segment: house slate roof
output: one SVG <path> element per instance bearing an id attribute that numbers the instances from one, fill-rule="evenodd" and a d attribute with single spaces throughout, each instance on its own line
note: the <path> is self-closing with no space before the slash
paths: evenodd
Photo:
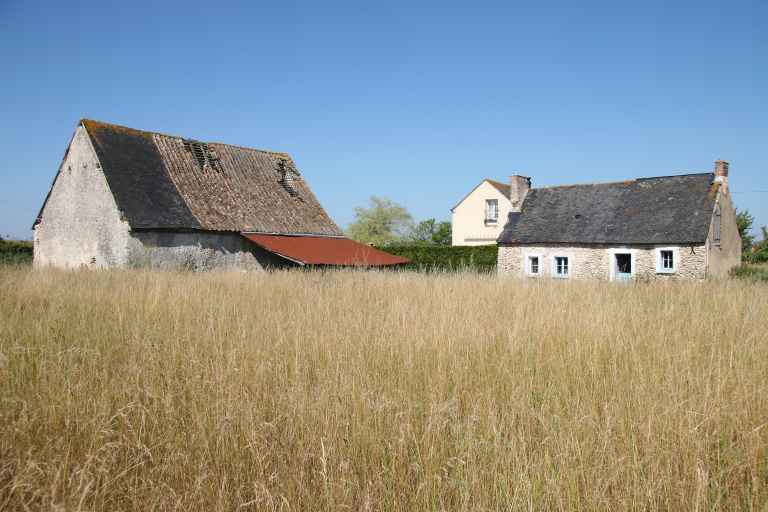
<path id="1" fill-rule="evenodd" d="M 676 244 L 703 243 L 707 238 L 719 184 L 713 182 L 713 173 L 645 178 L 622 182 L 535 188 L 528 191 L 520 213 L 511 213 L 498 241 L 500 245 L 511 244 L 565 243 L 576 244 Z"/>
<path id="2" fill-rule="evenodd" d="M 206 143 L 216 159 L 215 166 L 200 166 L 193 153 L 185 147 L 183 138 L 85 119 L 81 121 L 89 135 L 118 208 L 133 229 L 181 229 L 337 236 L 344 235 L 319 203 L 288 154 L 217 143 Z M 284 168 L 294 177 L 291 189 L 283 185 Z"/>

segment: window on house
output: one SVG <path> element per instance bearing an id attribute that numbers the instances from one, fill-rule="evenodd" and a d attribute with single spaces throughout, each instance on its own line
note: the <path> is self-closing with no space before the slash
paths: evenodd
<path id="1" fill-rule="evenodd" d="M 657 248 L 656 266 L 657 273 L 673 273 L 677 271 L 678 261 L 678 250 L 675 248 Z"/>
<path id="2" fill-rule="evenodd" d="M 498 199 L 490 199 L 486 200 L 485 215 L 485 224 L 494 224 L 498 222 Z"/>
<path id="3" fill-rule="evenodd" d="M 616 261 L 617 273 L 628 274 L 632 274 L 632 259 L 630 253 L 618 253 L 615 255 Z"/>
<path id="4" fill-rule="evenodd" d="M 540 261 L 539 256 L 528 256 L 527 261 L 527 266 L 528 274 L 532 276 L 536 276 L 540 274 Z"/>
<path id="5" fill-rule="evenodd" d="M 672 270 L 674 267 L 674 259 L 673 255 L 674 255 L 673 251 L 669 250 L 661 250 L 661 268 L 665 270 Z"/>
<path id="6" fill-rule="evenodd" d="M 554 274 L 556 277 L 560 277 L 564 278 L 569 276 L 569 258 L 564 256 L 556 256 L 554 259 Z"/>
<path id="7" fill-rule="evenodd" d="M 611 280 L 622 281 L 628 281 L 634 278 L 635 272 L 635 258 L 631 250 L 618 250 L 612 249 L 608 251 L 611 259 L 609 274 Z"/>

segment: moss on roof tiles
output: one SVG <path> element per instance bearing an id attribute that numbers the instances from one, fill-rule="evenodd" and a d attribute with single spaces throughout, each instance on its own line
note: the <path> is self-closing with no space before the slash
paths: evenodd
<path id="1" fill-rule="evenodd" d="M 182 137 L 147 131 L 86 119 L 82 123 L 91 137 L 116 201 L 132 228 L 153 229 L 198 229 L 222 231 L 258 231 L 271 233 L 341 235 L 341 231 L 329 217 L 303 179 L 297 178 L 298 194 L 292 194 L 282 186 L 276 164 L 278 160 L 286 160 L 300 177 L 290 154 L 213 142 L 207 144 L 216 150 L 220 171 L 200 168 L 192 156 L 181 147 Z"/>

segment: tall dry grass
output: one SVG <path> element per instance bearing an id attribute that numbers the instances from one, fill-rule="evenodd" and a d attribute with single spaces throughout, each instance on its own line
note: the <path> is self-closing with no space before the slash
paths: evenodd
<path id="1" fill-rule="evenodd" d="M 503 509 L 616 510 L 765 510 L 768 492 L 768 288 L 765 284 L 739 282 L 621 286 L 594 283 L 524 282 L 477 276 L 376 273 L 177 274 L 142 271 L 39 272 L 18 268 L 0 270 L 0 509 L 123 510 L 499 510 Z"/>

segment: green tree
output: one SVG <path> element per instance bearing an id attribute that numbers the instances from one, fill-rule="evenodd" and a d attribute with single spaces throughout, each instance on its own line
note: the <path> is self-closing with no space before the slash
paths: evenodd
<path id="1" fill-rule="evenodd" d="M 764 226 L 761 227 L 762 235 L 763 239 L 759 242 L 753 244 L 753 248 L 750 256 L 750 260 L 755 263 L 768 262 L 768 227 Z"/>
<path id="2" fill-rule="evenodd" d="M 754 238 L 750 233 L 754 220 L 754 217 L 750 214 L 748 210 L 745 210 L 737 213 L 737 225 L 742 241 L 742 254 L 744 258 L 751 252 Z"/>
<path id="3" fill-rule="evenodd" d="M 447 221 L 437 222 L 434 217 L 420 222 L 414 226 L 409 235 L 408 240 L 416 244 L 429 245 L 451 245 L 451 223 Z"/>
<path id="4" fill-rule="evenodd" d="M 452 226 L 450 221 L 443 221 L 438 223 L 435 231 L 432 238 L 433 242 L 438 245 L 443 245 L 450 246 L 452 243 Z"/>
<path id="5" fill-rule="evenodd" d="M 369 208 L 355 207 L 355 221 L 347 228 L 347 235 L 351 238 L 362 243 L 384 246 L 403 239 L 409 232 L 413 223 L 411 214 L 402 206 L 388 199 L 371 195 Z"/>

